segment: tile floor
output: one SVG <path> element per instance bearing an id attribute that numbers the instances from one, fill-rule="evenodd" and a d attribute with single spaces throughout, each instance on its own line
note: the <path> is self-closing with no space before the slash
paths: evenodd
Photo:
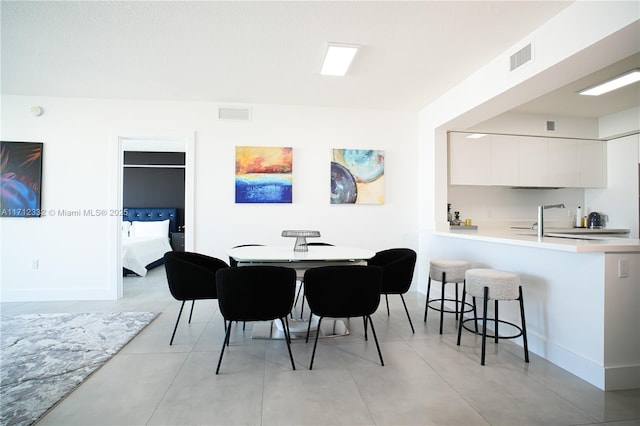
<path id="1" fill-rule="evenodd" d="M 533 354 L 529 364 L 525 364 L 521 348 L 507 341 L 488 345 L 486 367 L 479 366 L 480 340 L 470 333 L 464 334 L 461 347 L 456 346 L 456 324 L 453 318 L 446 319 L 444 335 L 439 335 L 437 316 L 431 316 L 427 327 L 423 322 L 424 296 L 416 293 L 405 295 L 417 331 L 411 334 L 399 297 L 391 297 L 391 315 L 387 316 L 383 301 L 374 319 L 386 366 L 380 366 L 373 339 L 364 342 L 362 320 L 354 319 L 349 322 L 351 336 L 320 339 L 313 371 L 308 369 L 312 346 L 301 340 L 293 341 L 292 348 L 297 370 L 292 371 L 284 340 L 251 340 L 252 324 L 234 326 L 231 344 L 225 352 L 220 375 L 214 375 L 224 331 L 216 300 L 196 302 L 192 324 L 182 320 L 173 346 L 167 345 L 180 304 L 169 295 L 163 268 L 159 267 L 144 278 L 130 277 L 125 280 L 125 297 L 119 301 L 88 302 L 2 303 L 2 315 L 39 312 L 154 311 L 163 313 L 105 365 L 38 422 L 38 426 L 55 425 L 508 425 L 640 425 L 640 390 L 604 392 Z"/>

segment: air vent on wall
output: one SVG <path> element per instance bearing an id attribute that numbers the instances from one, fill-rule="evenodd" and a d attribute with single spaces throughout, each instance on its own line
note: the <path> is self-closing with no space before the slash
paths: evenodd
<path id="1" fill-rule="evenodd" d="M 524 47 L 510 56 L 510 71 L 513 71 L 528 62 L 532 59 L 532 47 L 531 42 Z"/>
<path id="2" fill-rule="evenodd" d="M 225 120 L 234 120 L 245 121 L 251 119 L 251 112 L 250 108 L 230 107 L 220 107 L 218 110 L 218 119 Z"/>

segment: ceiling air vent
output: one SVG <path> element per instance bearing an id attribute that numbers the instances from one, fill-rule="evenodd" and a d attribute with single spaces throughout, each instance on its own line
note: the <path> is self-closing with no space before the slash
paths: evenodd
<path id="1" fill-rule="evenodd" d="M 246 121 L 251 119 L 251 112 L 250 108 L 230 107 L 220 107 L 218 110 L 218 119 L 225 120 L 229 120 Z"/>
<path id="2" fill-rule="evenodd" d="M 528 62 L 532 59 L 532 47 L 531 42 L 524 47 L 512 55 L 510 57 L 510 71 L 513 71 Z"/>

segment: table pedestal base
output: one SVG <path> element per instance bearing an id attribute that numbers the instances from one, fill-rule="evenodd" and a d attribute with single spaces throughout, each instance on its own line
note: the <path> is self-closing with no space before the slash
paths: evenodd
<path id="1" fill-rule="evenodd" d="M 254 324 L 252 334 L 252 339 L 284 339 L 284 332 L 282 329 L 282 325 L 279 320 L 266 322 L 258 322 Z M 343 320 L 337 320 L 325 318 L 321 325 L 319 338 L 324 338 L 346 336 L 350 334 Z M 301 320 L 288 318 L 291 340 L 305 339 L 308 326 L 308 319 Z M 310 339 L 316 337 L 318 318 L 314 316 L 311 327 L 310 334 Z"/>

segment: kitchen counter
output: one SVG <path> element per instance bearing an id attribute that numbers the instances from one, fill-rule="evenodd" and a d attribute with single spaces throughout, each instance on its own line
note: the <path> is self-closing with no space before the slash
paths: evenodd
<path id="1" fill-rule="evenodd" d="M 535 230 L 505 227 L 488 227 L 482 226 L 475 230 L 449 229 L 434 233 L 437 235 L 454 238 L 491 242 L 572 252 L 640 252 L 640 239 L 634 239 L 601 234 L 611 233 L 615 230 L 607 229 L 594 230 L 581 228 L 547 228 L 544 238 L 538 238 Z"/>
<path id="2" fill-rule="evenodd" d="M 580 235 L 548 231 L 562 231 L 561 227 L 547 228 L 546 237 L 538 238 L 534 229 L 510 229 L 510 224 L 493 227 L 478 223 L 478 230 L 445 230 L 433 233 L 429 245 L 429 258 L 459 258 L 468 260 L 474 268 L 490 268 L 514 272 L 520 275 L 524 294 L 529 350 L 603 390 L 640 389 L 640 335 L 637 329 L 640 310 L 640 240 L 593 233 Z M 505 304 L 500 310 L 500 318 L 518 324 L 520 320 L 517 304 Z M 421 274 L 427 275 L 427 265 Z M 455 297 L 450 292 L 447 297 Z"/>

